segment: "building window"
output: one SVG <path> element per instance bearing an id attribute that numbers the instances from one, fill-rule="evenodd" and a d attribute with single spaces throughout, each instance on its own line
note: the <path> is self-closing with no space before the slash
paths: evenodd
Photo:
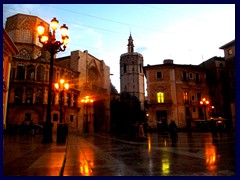
<path id="1" fill-rule="evenodd" d="M 183 81 L 187 81 L 187 73 L 188 72 L 184 71 L 182 73 L 182 79 Z"/>
<path id="2" fill-rule="evenodd" d="M 140 73 L 142 73 L 142 65 L 141 64 L 139 65 Z"/>
<path id="3" fill-rule="evenodd" d="M 18 64 L 17 69 L 17 79 L 20 80 L 24 80 L 25 74 L 25 68 L 23 64 Z"/>
<path id="4" fill-rule="evenodd" d="M 126 64 L 124 64 L 124 73 L 126 73 Z"/>
<path id="5" fill-rule="evenodd" d="M 36 93 L 36 101 L 34 101 L 38 104 L 41 104 L 43 101 L 43 93 L 42 89 L 38 89 Z"/>
<path id="6" fill-rule="evenodd" d="M 196 75 L 196 82 L 200 82 L 199 74 L 197 72 Z"/>
<path id="7" fill-rule="evenodd" d="M 158 92 L 157 95 L 157 102 L 160 103 L 164 103 L 164 93 L 162 92 Z"/>
<path id="8" fill-rule="evenodd" d="M 191 73 L 189 73 L 189 79 L 193 79 L 193 74 Z"/>
<path id="9" fill-rule="evenodd" d="M 53 121 L 58 121 L 58 114 L 53 114 Z"/>
<path id="10" fill-rule="evenodd" d="M 74 118 L 74 116 L 72 115 L 70 115 L 70 121 L 73 122 Z"/>
<path id="11" fill-rule="evenodd" d="M 35 75 L 35 67 L 32 65 L 28 65 L 27 68 L 27 78 L 26 76 L 27 80 L 29 80 L 34 81 Z"/>
<path id="12" fill-rule="evenodd" d="M 22 102 L 22 96 L 23 92 L 22 88 L 18 88 L 14 90 L 16 91 L 13 93 L 15 93 L 14 97 L 15 101 L 15 103 L 21 104 Z"/>
<path id="13" fill-rule="evenodd" d="M 157 79 L 162 79 L 162 72 L 157 72 Z"/>
<path id="14" fill-rule="evenodd" d="M 195 101 L 195 97 L 196 96 L 192 95 L 191 100 L 193 103 Z"/>
<path id="15" fill-rule="evenodd" d="M 184 91 L 183 95 L 184 103 L 188 103 L 189 102 L 188 93 L 187 91 Z"/>
<path id="16" fill-rule="evenodd" d="M 28 104 L 32 104 L 33 100 L 33 89 L 31 88 L 27 88 L 26 91 L 26 103 Z"/>
<path id="17" fill-rule="evenodd" d="M 41 65 L 42 66 L 38 66 L 37 69 L 37 81 L 44 81 L 44 74 L 45 70 L 43 66 Z"/>
<path id="18" fill-rule="evenodd" d="M 228 51 L 228 55 L 232 55 L 233 53 L 232 49 L 229 49 Z"/>

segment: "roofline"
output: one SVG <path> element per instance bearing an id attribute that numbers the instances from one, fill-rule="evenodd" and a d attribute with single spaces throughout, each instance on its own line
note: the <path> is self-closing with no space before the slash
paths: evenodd
<path id="1" fill-rule="evenodd" d="M 182 65 L 182 67 L 186 66 L 191 67 L 199 67 L 199 65 L 185 64 L 161 64 L 149 65 L 149 63 L 146 67 L 145 65 L 144 68 L 152 67 L 165 66 L 177 66 L 181 67 Z"/>
<path id="2" fill-rule="evenodd" d="M 235 44 L 235 39 L 231 41 L 224 45 L 220 47 L 219 48 L 219 49 L 223 49 L 232 45 Z"/>

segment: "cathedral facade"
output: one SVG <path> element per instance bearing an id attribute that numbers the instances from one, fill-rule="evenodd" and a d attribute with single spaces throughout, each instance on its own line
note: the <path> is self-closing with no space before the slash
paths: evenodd
<path id="1" fill-rule="evenodd" d="M 9 96 L 8 101 L 6 121 L 6 125 L 19 125 L 24 121 L 33 121 L 33 123 L 42 125 L 46 120 L 48 88 L 49 78 L 50 56 L 48 52 L 42 50 L 42 45 L 39 41 L 36 29 L 37 25 L 42 21 L 49 28 L 48 23 L 36 16 L 21 14 L 17 14 L 7 19 L 5 30 L 15 44 L 19 52 L 17 55 L 12 57 L 12 62 L 9 87 L 8 92 Z M 88 50 L 83 51 L 78 50 L 72 51 L 69 56 L 54 59 L 53 66 L 53 83 L 59 82 L 62 77 L 69 85 L 69 89 L 63 92 L 63 105 L 62 112 L 64 121 L 68 126 L 70 131 L 84 132 L 84 126 L 88 125 L 90 132 L 108 132 L 110 128 L 110 68 L 101 60 L 88 53 Z M 53 132 L 57 130 L 57 125 L 60 121 L 60 104 L 59 93 L 53 86 L 52 95 L 52 101 L 51 121 L 53 124 Z M 94 103 L 88 104 L 81 103 L 81 99 L 87 96 L 92 98 Z"/>

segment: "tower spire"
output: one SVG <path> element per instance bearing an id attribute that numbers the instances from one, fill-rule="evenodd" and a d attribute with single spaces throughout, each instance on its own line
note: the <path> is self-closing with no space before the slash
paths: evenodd
<path id="1" fill-rule="evenodd" d="M 128 48 L 128 53 L 133 53 L 134 51 L 134 46 L 132 36 L 131 35 L 131 31 L 130 34 L 128 41 L 128 46 L 127 44 Z"/>

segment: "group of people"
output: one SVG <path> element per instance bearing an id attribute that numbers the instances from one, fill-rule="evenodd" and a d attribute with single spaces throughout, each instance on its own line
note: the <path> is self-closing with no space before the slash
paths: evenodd
<path id="1" fill-rule="evenodd" d="M 171 121 L 168 126 L 167 121 L 164 121 L 162 124 L 162 130 L 163 136 L 164 138 L 168 138 L 168 133 L 170 134 L 170 138 L 173 140 L 177 140 L 178 136 L 178 128 L 174 120 L 171 120 Z"/>
<path id="2" fill-rule="evenodd" d="M 169 124 L 169 126 L 165 120 L 162 124 L 162 130 L 164 138 L 168 138 L 168 134 L 169 134 L 171 139 L 174 141 L 176 141 L 178 138 L 178 128 L 174 120 L 171 120 L 171 121 Z M 139 139 L 143 139 L 144 137 L 145 132 L 144 123 L 142 122 L 136 122 L 134 125 L 134 131 L 135 137 Z"/>

